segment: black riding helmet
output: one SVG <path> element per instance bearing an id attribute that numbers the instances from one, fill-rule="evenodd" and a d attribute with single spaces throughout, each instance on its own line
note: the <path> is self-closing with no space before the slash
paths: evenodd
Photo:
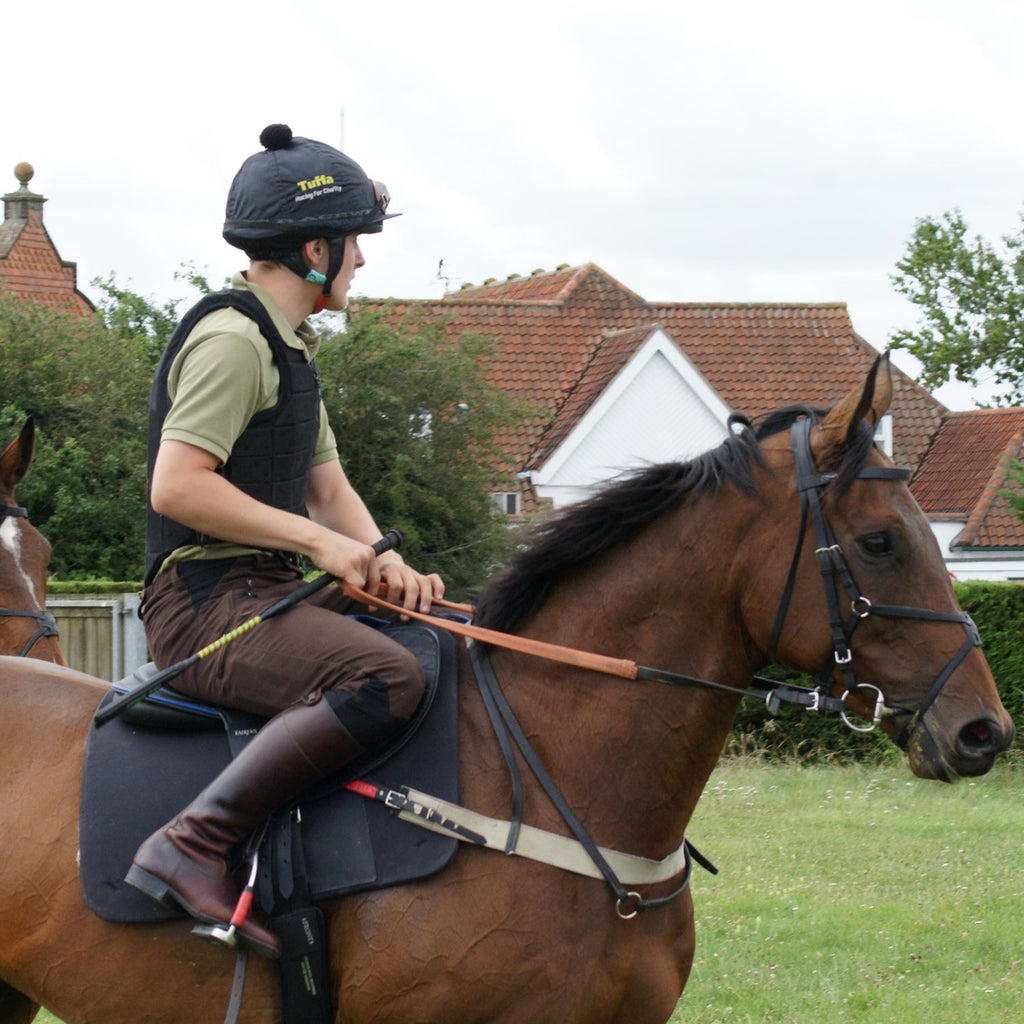
<path id="1" fill-rule="evenodd" d="M 302 277 L 322 285 L 326 297 L 344 259 L 344 240 L 349 234 L 381 232 L 383 221 L 398 214 L 386 214 L 390 195 L 382 184 L 372 181 L 355 161 L 330 145 L 293 135 L 289 126 L 277 124 L 266 127 L 259 137 L 265 151 L 249 156 L 237 173 L 229 190 L 223 236 L 230 244 L 243 250 L 251 260 L 277 260 Z M 322 237 L 329 241 L 329 266 L 326 278 L 310 268 L 300 252 L 303 242 Z"/>

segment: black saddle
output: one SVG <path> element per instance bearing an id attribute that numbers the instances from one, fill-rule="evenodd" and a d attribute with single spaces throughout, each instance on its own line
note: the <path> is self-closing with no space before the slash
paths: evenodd
<path id="1" fill-rule="evenodd" d="M 458 795 L 457 704 L 457 655 L 451 633 L 422 624 L 378 625 L 390 636 L 412 651 L 423 666 L 428 680 L 424 698 L 412 722 L 386 753 L 351 764 L 343 775 L 314 787 L 295 804 L 280 810 L 272 820 L 262 852 L 258 899 L 268 912 L 299 885 L 316 901 L 400 884 L 441 871 L 453 857 L 459 841 L 401 821 L 386 807 L 343 788 L 352 779 L 366 779 L 381 787 L 399 790 L 405 785 L 457 803 Z M 93 723 L 87 740 L 81 793 L 80 874 L 85 902 L 99 917 L 112 922 L 155 922 L 176 915 L 123 882 L 140 843 L 184 808 L 256 733 L 265 721 L 255 716 L 197 702 L 165 688 L 103 725 Z M 101 708 L 134 686 L 144 685 L 156 670 L 149 665 L 115 688 L 102 700 Z M 296 881 L 296 864 L 303 877 Z"/>

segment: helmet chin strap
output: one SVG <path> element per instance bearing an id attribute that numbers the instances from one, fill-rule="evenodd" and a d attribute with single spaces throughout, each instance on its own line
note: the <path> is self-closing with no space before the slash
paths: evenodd
<path id="1" fill-rule="evenodd" d="M 311 268 L 305 276 L 306 281 L 323 286 L 323 290 L 316 300 L 312 313 L 315 314 L 323 311 L 326 307 L 329 297 L 331 287 L 327 276 Z"/>
<path id="2" fill-rule="evenodd" d="M 284 265 L 306 281 L 322 286 L 322 293 L 317 299 L 312 312 L 314 314 L 321 312 L 325 309 L 330 298 L 333 282 L 340 270 L 344 260 L 346 237 L 325 239 L 328 249 L 328 265 L 326 275 L 310 267 L 301 252 L 297 251 L 280 260 Z"/>
<path id="3" fill-rule="evenodd" d="M 344 261 L 347 238 L 344 235 L 339 238 L 326 238 L 328 253 L 328 264 L 327 273 L 323 282 L 323 289 L 321 299 L 323 304 L 313 311 L 318 312 L 322 310 L 329 299 L 334 281 L 340 271 Z"/>

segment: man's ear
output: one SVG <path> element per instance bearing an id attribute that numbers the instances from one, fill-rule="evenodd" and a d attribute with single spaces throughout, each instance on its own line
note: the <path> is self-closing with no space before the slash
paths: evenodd
<path id="1" fill-rule="evenodd" d="M 328 247 L 325 239 L 321 238 L 307 240 L 303 245 L 302 253 L 308 265 L 315 268 L 319 263 L 327 258 L 328 254 Z"/>

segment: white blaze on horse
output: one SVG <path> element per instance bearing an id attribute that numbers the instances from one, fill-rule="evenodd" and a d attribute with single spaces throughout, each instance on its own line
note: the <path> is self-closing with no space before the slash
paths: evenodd
<path id="1" fill-rule="evenodd" d="M 483 815 L 506 820 L 521 805 L 523 826 L 572 837 L 582 828 L 597 847 L 659 861 L 679 850 L 693 811 L 726 739 L 743 691 L 771 659 L 822 679 L 817 697 L 874 720 L 904 746 L 917 776 L 947 780 L 986 773 L 1014 735 L 971 622 L 958 608 L 937 544 L 900 471 L 871 443 L 875 425 L 890 403 L 891 381 L 885 360 L 830 413 L 785 410 L 754 430 L 738 422 L 724 445 L 689 463 L 649 467 L 557 516 L 484 593 L 477 616 L 484 627 L 641 666 L 632 679 L 492 645 L 489 652 L 496 685 L 479 686 L 466 645 L 459 645 L 458 734 L 459 804 Z M 663 1024 L 671 1015 L 690 973 L 695 944 L 692 890 L 677 876 L 640 886 L 626 906 L 607 880 L 466 844 L 440 872 L 414 882 L 326 901 L 331 993 L 336 1024 L 422 1021 L 457 1024 Z M 57 666 L 7 657 L 0 669 L 0 1024 L 25 1024 L 39 1002 L 70 1024 L 218 1022 L 224 1018 L 235 964 L 230 953 L 192 937 L 190 920 L 118 925 L 98 918 L 84 901 L 77 863 L 83 746 L 108 684 Z M 279 981 L 273 961 L 253 959 L 240 1020 L 263 1024 L 280 1021 Z M 493 707 L 543 768 L 521 753 L 517 787 L 495 733 Z"/>

